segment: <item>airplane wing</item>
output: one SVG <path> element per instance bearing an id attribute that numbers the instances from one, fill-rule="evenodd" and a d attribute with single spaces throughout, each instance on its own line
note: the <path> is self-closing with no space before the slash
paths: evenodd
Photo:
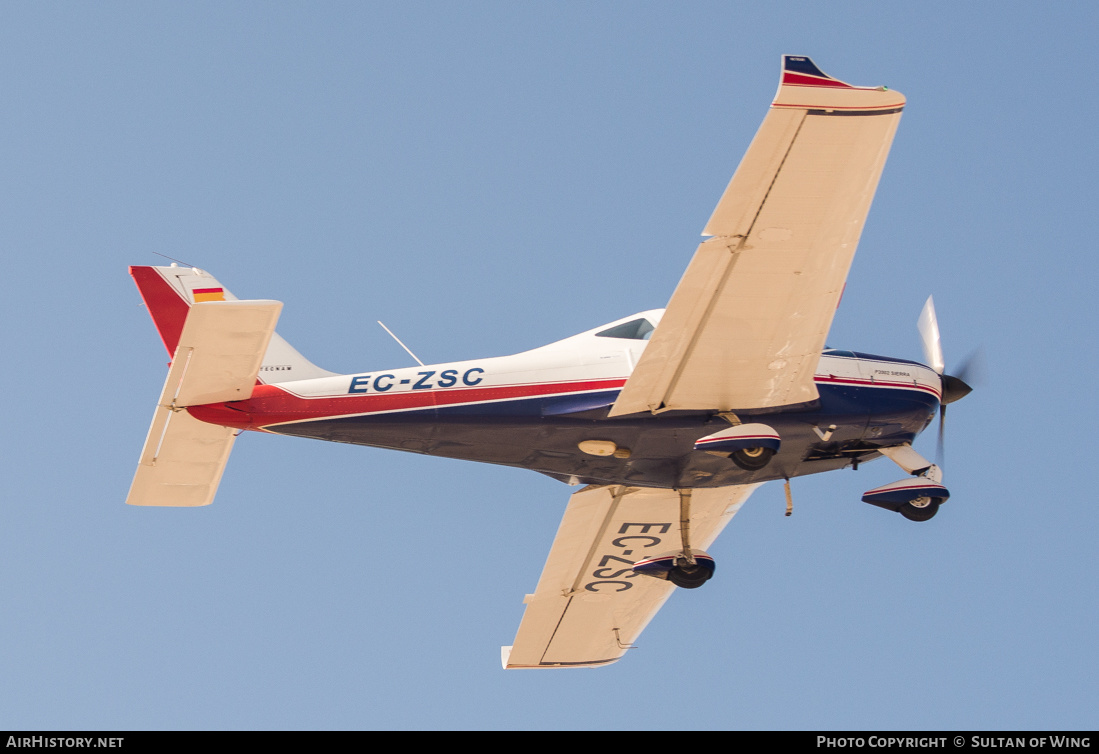
<path id="1" fill-rule="evenodd" d="M 679 493 L 675 490 L 616 486 L 588 486 L 571 497 L 534 594 L 525 599 L 527 606 L 513 646 L 502 648 L 504 668 L 593 667 L 612 663 L 623 656 L 675 588 L 670 582 L 632 573 L 631 564 L 646 557 L 681 549 Z M 707 548 L 758 485 L 754 484 L 711 489 L 696 489 L 692 492 L 690 525 L 692 550 Z"/>
<path id="2" fill-rule="evenodd" d="M 889 89 L 854 87 L 826 75 L 807 57 L 785 56 L 781 85 L 769 111 L 704 230 L 711 238 L 700 244 L 645 351 L 610 412 L 610 417 L 646 411 L 763 409 L 810 402 L 818 398 L 813 376 L 905 102 L 903 95 Z"/>

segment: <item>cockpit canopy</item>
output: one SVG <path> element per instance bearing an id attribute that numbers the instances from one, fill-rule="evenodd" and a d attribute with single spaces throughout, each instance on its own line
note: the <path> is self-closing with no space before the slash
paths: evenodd
<path id="1" fill-rule="evenodd" d="M 647 319 L 643 318 L 639 318 L 615 326 L 594 334 L 598 337 L 615 338 L 637 340 L 649 340 L 655 328 Z"/>

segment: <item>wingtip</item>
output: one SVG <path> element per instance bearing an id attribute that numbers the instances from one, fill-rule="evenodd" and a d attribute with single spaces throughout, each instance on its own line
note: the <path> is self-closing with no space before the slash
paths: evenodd
<path id="1" fill-rule="evenodd" d="M 816 76 L 823 78 L 832 78 L 823 72 L 814 62 L 810 57 L 801 55 L 783 55 L 783 72 L 801 73 Z"/>
<path id="2" fill-rule="evenodd" d="M 861 112 L 867 113 L 892 111 L 899 112 L 906 102 L 903 95 L 884 86 L 855 86 L 827 74 L 809 57 L 804 55 L 783 55 L 779 88 L 772 105 L 781 108 L 825 109 L 832 112 L 845 111 L 850 113 Z"/>
<path id="3" fill-rule="evenodd" d="M 799 55 L 783 55 L 782 78 L 782 85 L 817 86 L 851 88 L 855 87 L 825 73 L 814 62 L 810 57 Z"/>

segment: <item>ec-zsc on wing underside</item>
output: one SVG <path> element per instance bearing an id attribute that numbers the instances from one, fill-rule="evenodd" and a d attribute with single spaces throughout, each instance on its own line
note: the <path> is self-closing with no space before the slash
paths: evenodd
<path id="1" fill-rule="evenodd" d="M 573 494 L 512 646 L 503 648 L 507 668 L 593 667 L 616 661 L 626 652 L 676 587 L 697 588 L 716 572 L 707 548 L 759 483 L 856 465 L 885 454 L 910 475 L 865 493 L 863 500 L 915 520 L 928 520 L 948 496 L 939 469 L 913 450 L 910 443 L 930 422 L 937 408 L 969 391 L 958 378 L 945 376 L 931 299 L 920 322 L 929 366 L 911 361 L 823 347 L 904 103 L 903 95 L 883 88 L 854 87 L 823 74 L 807 57 L 785 56 L 779 93 L 705 229 L 701 243 L 666 309 L 640 313 L 518 355 L 340 375 L 311 364 L 275 332 L 280 302 L 238 300 L 206 271 L 176 266 L 130 268 L 173 362 L 126 502 L 137 505 L 196 506 L 212 502 L 236 434 L 247 429 L 528 468 L 583 488 Z"/>

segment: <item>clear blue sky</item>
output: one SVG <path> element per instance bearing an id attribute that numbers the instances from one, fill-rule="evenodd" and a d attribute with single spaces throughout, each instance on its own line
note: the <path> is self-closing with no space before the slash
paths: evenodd
<path id="1" fill-rule="evenodd" d="M 1089 487 L 1096 423 L 1096 98 L 1091 74 L 1099 16 L 1093 3 L 912 3 L 906 9 L 874 3 L 543 3 L 15 3 L 0 7 L 0 248 L 4 262 L 0 554 L 0 728 L 1092 728 L 1099 717 L 1096 493 Z M 239 296 L 285 301 L 279 332 L 322 367 L 346 371 L 407 365 L 408 357 L 374 322 L 381 318 L 425 361 L 511 354 L 666 302 L 776 88 L 781 53 L 807 54 L 839 79 L 900 89 L 909 100 L 829 341 L 836 346 L 919 359 L 915 322 L 925 297 L 934 292 L 950 364 L 983 345 L 988 373 L 980 390 L 950 410 L 946 480 L 954 496 L 934 521 L 919 525 L 858 502 L 862 491 L 900 477 L 887 461 L 794 482 L 794 517 L 785 518 L 781 485 L 760 489 L 713 548 L 719 577 L 698 592 L 676 594 L 623 661 L 600 671 L 503 672 L 498 663 L 538 577 L 570 488 L 530 472 L 288 438 L 247 435 L 238 441 L 215 504 L 202 510 L 133 509 L 123 502 L 165 373 L 166 356 L 125 267 L 162 262 L 156 251 L 208 269 Z"/>

